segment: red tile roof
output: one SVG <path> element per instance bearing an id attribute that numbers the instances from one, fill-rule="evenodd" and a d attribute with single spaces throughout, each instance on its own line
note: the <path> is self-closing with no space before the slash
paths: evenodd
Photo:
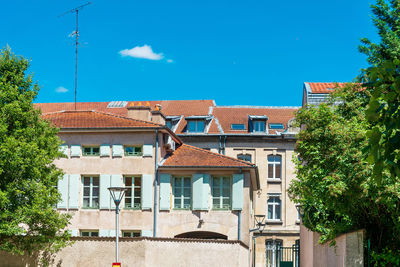
<path id="1" fill-rule="evenodd" d="M 161 127 L 162 125 L 150 122 L 122 117 L 114 114 L 105 113 L 97 111 L 63 111 L 59 112 L 47 113 L 42 115 L 43 118 L 48 120 L 55 126 L 59 128 L 133 128 L 156 127 Z"/>
<path id="2" fill-rule="evenodd" d="M 249 132 L 248 127 L 249 115 L 255 115 L 259 116 L 264 115 L 268 117 L 267 124 L 272 123 L 281 123 L 284 125 L 284 129 L 280 130 L 269 130 L 269 134 L 274 134 L 278 132 L 281 132 L 287 129 L 287 124 L 290 119 L 294 118 L 295 112 L 299 109 L 296 107 L 251 107 L 229 106 L 224 107 L 215 107 L 213 110 L 213 114 L 215 117 L 209 130 L 209 133 L 220 133 L 221 127 L 224 133 L 235 134 L 248 134 Z M 246 129 L 244 130 L 231 130 L 231 124 L 244 124 Z"/>
<path id="3" fill-rule="evenodd" d="M 164 162 L 161 167 L 255 167 L 255 165 L 245 161 L 240 160 L 212 152 L 192 146 L 183 144 L 175 150 Z"/>
<path id="4" fill-rule="evenodd" d="M 340 83 L 326 82 L 320 83 L 308 82 L 305 84 L 308 84 L 310 88 L 312 93 L 330 93 L 334 89 L 337 87 L 342 87 L 346 85 L 346 83 Z"/>

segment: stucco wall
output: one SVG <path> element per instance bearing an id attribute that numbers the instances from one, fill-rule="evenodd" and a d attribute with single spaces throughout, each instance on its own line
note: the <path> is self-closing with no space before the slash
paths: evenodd
<path id="1" fill-rule="evenodd" d="M 335 239 L 337 245 L 333 246 L 329 246 L 329 244 L 318 244 L 319 234 L 310 231 L 302 225 L 300 232 L 300 266 L 336 267 L 346 267 L 344 266 L 361 267 L 363 266 L 363 231 L 357 231 L 341 235 Z"/>
<path id="2" fill-rule="evenodd" d="M 198 267 L 203 266 L 207 267 L 218 266 L 236 267 L 249 266 L 249 255 L 247 247 L 238 241 L 215 241 L 172 239 L 132 238 L 121 238 L 120 243 L 120 261 L 124 267 L 131 266 L 145 267 L 156 266 L 187 267 L 185 266 Z M 115 259 L 115 242 L 113 238 L 77 238 L 73 246 L 65 248 L 55 256 L 54 263 L 50 266 L 65 267 L 75 267 L 88 266 L 92 267 L 103 266 L 111 266 Z M 0 253 L 0 266 L 24 267 L 29 266 L 29 267 L 38 266 L 34 260 L 21 257 L 11 256 L 4 253 Z"/>

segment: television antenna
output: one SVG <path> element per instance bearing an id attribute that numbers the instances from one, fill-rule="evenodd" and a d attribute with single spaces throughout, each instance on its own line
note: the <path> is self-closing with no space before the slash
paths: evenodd
<path id="1" fill-rule="evenodd" d="M 79 36 L 78 23 L 79 11 L 83 9 L 85 7 L 91 4 L 91 2 L 87 2 L 87 3 L 67 11 L 62 14 L 58 16 L 58 18 L 70 13 L 75 13 L 76 15 L 76 27 L 75 31 L 69 36 L 75 36 L 75 103 L 75 111 L 77 108 L 77 78 L 78 58 L 78 54 Z"/>

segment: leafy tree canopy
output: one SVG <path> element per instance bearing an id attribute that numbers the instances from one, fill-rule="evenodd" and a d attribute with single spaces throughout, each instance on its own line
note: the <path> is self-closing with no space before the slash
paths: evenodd
<path id="1" fill-rule="evenodd" d="M 37 84 L 32 82 L 32 76 L 26 74 L 30 63 L 22 57 L 14 55 L 9 48 L 1 50 L 0 57 L 0 190 L 0 249 L 15 253 L 42 251 L 54 251 L 66 245 L 69 235 L 64 229 L 68 225 L 69 216 L 58 213 L 55 208 L 60 196 L 56 188 L 57 182 L 63 172 L 54 165 L 53 161 L 61 156 L 58 148 L 60 141 L 57 135 L 58 130 L 42 119 L 40 111 L 34 108 L 32 103 L 38 92 L 39 88 Z"/>

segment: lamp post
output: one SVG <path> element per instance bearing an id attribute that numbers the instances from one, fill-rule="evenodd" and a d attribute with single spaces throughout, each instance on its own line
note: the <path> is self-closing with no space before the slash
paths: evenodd
<path id="1" fill-rule="evenodd" d="M 109 187 L 108 190 L 109 190 L 114 202 L 116 207 L 115 211 L 116 211 L 116 258 L 116 263 L 118 264 L 119 262 L 119 206 L 124 196 L 125 192 L 128 189 L 124 187 Z M 114 266 L 118 266 L 119 265 L 114 265 Z"/>
<path id="2" fill-rule="evenodd" d="M 252 229 L 249 230 L 250 233 L 255 232 L 257 232 L 260 234 L 262 233 L 266 225 L 265 221 L 264 223 L 265 215 L 254 215 L 255 225 L 256 227 Z M 255 247 L 256 249 L 255 239 L 260 236 L 258 234 L 256 237 L 255 233 L 254 233 L 252 237 L 253 245 L 253 259 L 252 266 L 254 267 L 256 258 L 255 257 Z"/>

